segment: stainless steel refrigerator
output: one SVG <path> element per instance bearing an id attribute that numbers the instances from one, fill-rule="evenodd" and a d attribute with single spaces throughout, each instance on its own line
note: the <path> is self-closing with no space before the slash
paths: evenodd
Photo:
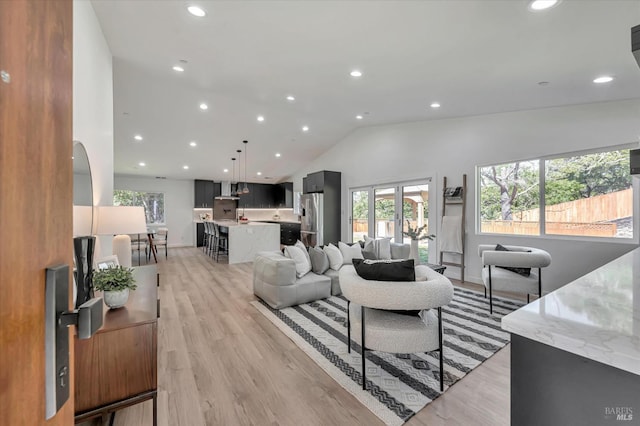
<path id="1" fill-rule="evenodd" d="M 309 194 L 301 194 L 300 199 L 301 227 L 301 240 L 304 245 L 308 247 L 314 247 L 324 245 L 324 206 L 322 193 L 311 193 Z"/>

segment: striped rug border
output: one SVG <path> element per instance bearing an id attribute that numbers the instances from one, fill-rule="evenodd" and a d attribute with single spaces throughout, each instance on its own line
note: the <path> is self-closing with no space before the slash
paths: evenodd
<path id="1" fill-rule="evenodd" d="M 345 354 L 335 353 L 318 338 L 297 322 L 310 322 L 346 348 L 346 299 L 341 296 L 334 296 L 330 298 L 278 310 L 272 308 L 261 300 L 249 302 L 299 347 L 334 380 L 357 399 L 386 424 L 400 426 L 441 394 L 436 384 L 439 379 L 439 369 L 437 363 L 438 351 L 427 354 L 397 355 L 367 350 L 367 362 L 376 364 L 379 369 L 396 378 L 402 385 L 424 396 L 425 403 L 417 409 L 408 407 L 367 376 L 368 387 L 366 391 L 361 390 L 362 378 L 360 364 L 354 365 L 341 357 Z M 524 305 L 520 302 L 494 296 L 494 315 L 488 314 L 488 301 L 481 293 L 466 289 L 454 287 L 454 300 L 443 309 L 444 321 L 445 367 L 445 391 L 471 371 L 509 343 L 509 334 L 500 328 L 500 317 Z M 352 341 L 352 351 L 360 355 L 360 346 Z M 411 367 L 421 363 L 421 370 Z M 446 355 L 455 351 L 455 357 Z"/>

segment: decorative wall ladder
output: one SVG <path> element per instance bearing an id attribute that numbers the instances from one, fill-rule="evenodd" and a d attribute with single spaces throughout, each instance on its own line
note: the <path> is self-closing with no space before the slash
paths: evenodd
<path id="1" fill-rule="evenodd" d="M 439 241 L 439 262 L 441 265 L 452 266 L 460 268 L 460 281 L 464 283 L 465 263 L 465 246 L 466 238 L 465 233 L 466 211 L 467 174 L 463 174 L 463 179 L 462 186 L 454 187 L 447 187 L 447 177 L 445 176 L 443 180 L 442 221 L 441 231 L 443 234 Z M 454 258 L 458 256 L 461 261 L 457 262 L 449 260 L 444 262 L 444 254 Z M 453 210 L 458 210 L 457 205 L 461 210 L 460 214 L 452 215 Z M 459 227 L 460 235 L 457 234 L 458 229 L 447 229 L 452 226 Z M 455 244 L 458 242 L 452 240 L 459 240 L 459 245 Z"/>

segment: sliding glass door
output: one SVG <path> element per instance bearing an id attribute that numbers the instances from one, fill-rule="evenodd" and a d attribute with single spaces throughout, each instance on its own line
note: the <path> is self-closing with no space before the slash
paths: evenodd
<path id="1" fill-rule="evenodd" d="M 402 229 L 403 233 L 408 231 L 409 226 L 414 230 L 418 228 L 424 227 L 422 234 L 426 235 L 430 234 L 429 229 L 429 205 L 428 201 L 429 195 L 429 186 L 427 182 L 426 184 L 408 185 L 402 186 L 402 222 L 403 224 Z M 418 247 L 421 263 L 428 263 L 428 256 L 429 240 L 425 239 L 418 242 Z M 402 241 L 407 244 L 411 242 L 411 238 L 403 234 Z"/>
<path id="2" fill-rule="evenodd" d="M 424 226 L 424 233 L 429 233 L 429 183 L 432 179 L 425 179 L 420 181 L 402 182 L 395 184 L 373 186 L 350 189 L 350 214 L 351 236 L 352 242 L 363 240 L 364 235 L 374 238 L 390 238 L 395 242 L 410 243 L 410 238 L 402 234 L 407 231 L 409 225 L 413 229 Z M 429 239 L 419 241 L 419 250 L 421 261 L 426 263 L 428 259 Z"/>
<path id="3" fill-rule="evenodd" d="M 364 239 L 364 235 L 369 235 L 369 192 L 366 190 L 355 190 L 351 192 L 351 241 L 356 242 Z"/>
<path id="4" fill-rule="evenodd" d="M 374 211 L 375 223 L 374 236 L 377 238 L 396 238 L 395 231 L 397 228 L 395 224 L 398 217 L 396 211 L 396 187 L 387 187 L 385 188 L 374 188 Z"/>

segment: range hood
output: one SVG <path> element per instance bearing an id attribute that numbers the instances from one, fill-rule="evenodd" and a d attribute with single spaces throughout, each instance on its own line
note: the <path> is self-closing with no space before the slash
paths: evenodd
<path id="1" fill-rule="evenodd" d="M 217 200 L 239 200 L 238 196 L 232 195 L 231 194 L 231 182 L 229 181 L 225 181 L 221 182 L 221 195 L 214 198 Z"/>
<path id="2" fill-rule="evenodd" d="M 631 41 L 632 51 L 637 62 L 640 67 L 640 25 L 637 26 L 633 27 L 631 30 Z"/>

